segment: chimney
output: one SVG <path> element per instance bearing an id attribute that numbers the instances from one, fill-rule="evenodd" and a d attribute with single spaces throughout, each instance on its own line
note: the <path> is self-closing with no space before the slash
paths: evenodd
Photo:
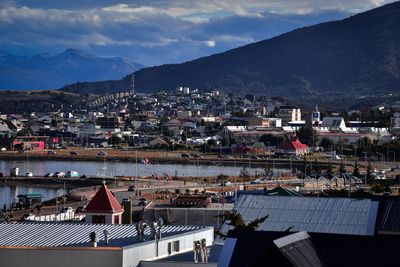
<path id="1" fill-rule="evenodd" d="M 90 235 L 90 241 L 92 242 L 93 246 L 93 247 L 97 247 L 98 238 L 98 234 L 95 232 L 91 232 Z"/>
<path id="2" fill-rule="evenodd" d="M 122 204 L 124 211 L 122 215 L 122 224 L 132 224 L 132 204 L 130 200 L 128 199 L 123 199 L 122 202 Z"/>
<path id="3" fill-rule="evenodd" d="M 104 233 L 105 243 L 107 245 L 109 245 L 109 240 L 110 232 L 106 229 L 102 232 Z"/>

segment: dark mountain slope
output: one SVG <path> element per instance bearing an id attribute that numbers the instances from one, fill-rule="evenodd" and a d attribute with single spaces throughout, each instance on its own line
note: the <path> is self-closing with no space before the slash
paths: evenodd
<path id="1" fill-rule="evenodd" d="M 311 96 L 372 94 L 398 90 L 400 86 L 400 1 L 338 21 L 334 21 L 300 29 L 273 38 L 248 45 L 222 53 L 180 64 L 164 65 L 156 67 L 145 68 L 135 72 L 136 89 L 140 92 L 149 92 L 164 89 L 171 90 L 179 86 L 187 86 L 197 88 L 219 88 L 226 92 L 241 93 L 254 93 L 268 95 L 277 95 L 290 97 Z M 108 84 L 109 89 L 123 89 Z M 127 89 L 129 85 L 127 78 L 123 84 Z M 85 91 L 84 87 L 74 88 L 79 91 Z"/>

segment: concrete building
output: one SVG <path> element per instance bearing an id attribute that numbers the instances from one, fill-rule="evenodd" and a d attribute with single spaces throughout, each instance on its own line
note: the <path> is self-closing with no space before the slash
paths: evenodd
<path id="1" fill-rule="evenodd" d="M 301 121 L 301 111 L 299 108 L 285 107 L 281 107 L 278 112 L 277 115 L 277 117 L 282 119 L 282 124 L 287 126 L 288 122 L 298 121 Z"/>

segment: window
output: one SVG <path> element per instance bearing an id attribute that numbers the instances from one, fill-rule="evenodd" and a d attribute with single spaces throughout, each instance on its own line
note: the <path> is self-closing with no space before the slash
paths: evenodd
<path id="1" fill-rule="evenodd" d="M 114 224 L 119 224 L 119 215 L 114 215 Z"/>
<path id="2" fill-rule="evenodd" d="M 180 249 L 179 244 L 179 240 L 175 241 L 173 241 L 173 251 L 175 252 L 179 252 Z"/>
<path id="3" fill-rule="evenodd" d="M 170 241 L 168 244 L 168 254 L 169 256 L 172 252 L 172 246 Z"/>
<path id="4" fill-rule="evenodd" d="M 96 223 L 103 224 L 105 223 L 105 216 L 103 215 L 92 215 L 92 223 Z"/>

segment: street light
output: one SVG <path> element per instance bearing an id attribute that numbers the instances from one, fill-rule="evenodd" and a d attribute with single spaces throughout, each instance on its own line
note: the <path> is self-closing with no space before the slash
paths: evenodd
<path id="1" fill-rule="evenodd" d="M 379 152 L 376 152 L 377 154 L 381 156 L 382 165 L 382 169 L 384 169 L 385 165 L 385 161 L 384 154 Z"/>
<path id="2" fill-rule="evenodd" d="M 303 188 L 305 184 L 304 182 L 306 173 L 306 169 L 309 165 L 310 167 L 310 164 L 306 164 L 304 168 L 303 179 Z"/>

